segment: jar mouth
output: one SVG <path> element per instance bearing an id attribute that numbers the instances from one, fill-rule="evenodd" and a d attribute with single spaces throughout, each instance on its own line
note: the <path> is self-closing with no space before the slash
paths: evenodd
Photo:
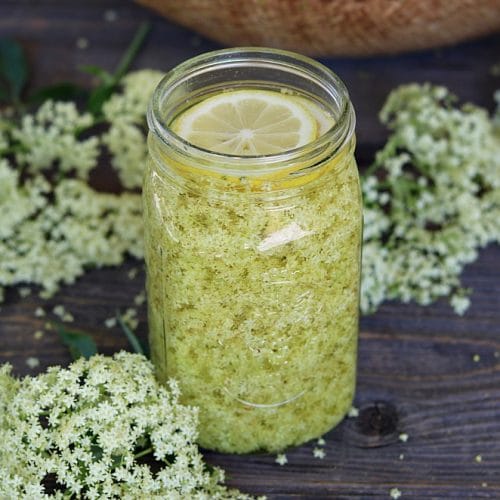
<path id="1" fill-rule="evenodd" d="M 205 169 L 221 174 L 252 176 L 273 173 L 294 162 L 312 165 L 318 161 L 321 157 L 341 149 L 354 136 L 355 116 L 348 92 L 342 80 L 327 67 L 308 57 L 288 51 L 259 47 L 237 47 L 209 52 L 188 60 L 169 71 L 159 83 L 150 102 L 147 115 L 149 130 L 167 148 L 180 157 L 188 158 Z M 238 83 L 238 75 L 251 67 L 254 71 L 271 72 L 306 81 L 313 88 L 311 95 L 318 90 L 325 96 L 323 100 L 325 105 L 329 105 L 334 118 L 334 125 L 315 140 L 296 148 L 277 153 L 262 155 L 236 155 L 217 152 L 200 147 L 186 140 L 174 132 L 168 125 L 173 120 L 172 112 L 196 94 L 192 82 L 197 78 L 203 78 L 210 82 L 216 73 L 226 72 L 235 76 L 225 79 L 225 88 Z M 240 81 L 242 88 L 251 84 L 265 84 L 265 81 L 255 81 L 247 78 Z M 288 88 L 289 84 L 268 79 L 268 86 Z M 224 89 L 223 84 L 219 83 L 220 90 Z"/>

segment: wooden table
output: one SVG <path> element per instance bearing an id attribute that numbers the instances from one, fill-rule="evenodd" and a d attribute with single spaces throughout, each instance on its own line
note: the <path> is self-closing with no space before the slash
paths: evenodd
<path id="1" fill-rule="evenodd" d="M 387 303 L 376 314 L 362 318 L 359 351 L 358 387 L 355 403 L 360 410 L 359 417 L 347 419 L 326 436 L 326 457 L 322 461 L 312 457 L 314 442 L 288 451 L 288 465 L 281 467 L 269 455 L 235 456 L 206 452 L 207 460 L 226 469 L 230 484 L 252 494 L 265 494 L 272 499 L 299 498 L 389 498 L 390 488 L 399 487 L 404 498 L 500 498 L 500 247 L 494 245 L 482 251 L 477 262 L 465 268 L 463 283 L 474 290 L 471 308 L 464 317 L 455 316 L 445 300 L 428 307 Z M 89 77 L 77 71 L 79 64 L 96 64 L 112 70 L 142 19 L 152 20 L 153 30 L 134 66 L 167 69 L 189 57 L 217 46 L 132 4 L 118 0 L 95 0 L 75 3 L 61 0 L 38 2 L 3 0 L 0 5 L 0 35 L 19 39 L 27 49 L 32 69 L 32 87 L 67 80 L 89 83 Z M 362 168 L 368 164 L 387 133 L 378 123 L 377 113 L 390 89 L 403 82 L 429 81 L 446 85 L 462 98 L 492 109 L 492 93 L 500 84 L 500 79 L 491 75 L 490 66 L 500 62 L 500 35 L 457 47 L 397 57 L 351 60 L 334 59 L 322 60 L 343 78 L 351 92 L 358 116 L 358 159 Z M 35 340 L 32 332 L 43 327 L 44 320 L 34 317 L 35 308 L 41 304 L 48 310 L 60 303 L 75 315 L 75 326 L 94 335 L 101 351 L 108 354 L 128 345 L 120 332 L 105 328 L 103 323 L 117 308 L 126 309 L 143 286 L 142 263 L 131 260 L 121 267 L 89 271 L 75 286 L 66 287 L 51 300 L 43 302 L 34 295 L 21 299 L 16 290 L 9 290 L 0 313 L 0 362 L 10 361 L 18 374 L 34 373 L 52 364 L 67 364 L 71 358 L 54 333 L 47 332 L 41 340 Z M 140 308 L 140 336 L 146 337 L 146 315 L 144 307 Z M 25 362 L 30 355 L 40 359 L 41 365 L 32 371 Z M 132 280 L 127 277 L 127 270 L 139 266 L 139 275 Z M 400 433 L 409 435 L 406 443 L 399 439 Z"/>

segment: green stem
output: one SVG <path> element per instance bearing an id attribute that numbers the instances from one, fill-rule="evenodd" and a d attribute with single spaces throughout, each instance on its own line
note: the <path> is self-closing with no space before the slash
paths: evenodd
<path id="1" fill-rule="evenodd" d="M 114 83 L 117 83 L 123 76 L 127 71 L 132 62 L 136 56 L 143 43 L 145 38 L 149 32 L 151 27 L 150 23 L 144 21 L 139 27 L 132 41 L 124 54 L 121 59 L 115 72 L 113 76 Z"/>
<path id="2" fill-rule="evenodd" d="M 120 311 L 116 311 L 116 317 L 119 324 L 126 336 L 134 351 L 139 354 L 145 355 L 144 350 L 141 345 L 138 339 L 122 318 Z"/>
<path id="3" fill-rule="evenodd" d="M 18 146 L 11 146 L 7 148 L 0 151 L 0 158 L 4 155 L 13 154 L 23 152 L 27 152 L 27 148 L 20 145 L 16 145 Z"/>
<path id="4" fill-rule="evenodd" d="M 137 459 L 147 455 L 153 452 L 154 451 L 153 447 L 150 447 L 134 455 L 134 458 Z"/>

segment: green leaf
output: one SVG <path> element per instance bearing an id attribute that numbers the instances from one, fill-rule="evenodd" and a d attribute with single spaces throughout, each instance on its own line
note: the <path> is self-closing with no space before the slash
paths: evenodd
<path id="1" fill-rule="evenodd" d="M 60 338 L 64 345 L 68 347 L 73 359 L 77 359 L 83 357 L 87 359 L 97 353 L 97 347 L 91 336 L 85 333 L 77 331 L 68 330 L 63 327 L 63 325 L 57 324 L 56 328 Z"/>
<path id="2" fill-rule="evenodd" d="M 110 86 L 106 85 L 97 88 L 91 93 L 87 103 L 88 110 L 95 116 L 100 116 L 102 113 L 102 108 L 104 104 L 109 98 L 115 90 L 115 85 Z"/>
<path id="3" fill-rule="evenodd" d="M 61 83 L 41 88 L 29 97 L 29 103 L 38 104 L 46 100 L 50 99 L 64 101 L 69 101 L 81 98 L 88 98 L 89 92 L 84 88 L 69 82 L 63 82 Z"/>
<path id="4" fill-rule="evenodd" d="M 128 326 L 121 315 L 119 310 L 116 315 L 117 320 L 122 330 L 125 334 L 128 340 L 132 347 L 133 351 L 139 354 L 146 355 L 146 349 L 142 345 L 140 341 L 130 328 Z"/>
<path id="5" fill-rule="evenodd" d="M 101 82 L 107 85 L 112 85 L 114 82 L 114 76 L 107 71 L 102 68 L 98 66 L 92 65 L 83 65 L 78 68 L 83 72 L 90 74 L 99 78 Z"/>
<path id="6" fill-rule="evenodd" d="M 102 83 L 90 93 L 87 103 L 87 108 L 94 116 L 99 117 L 102 115 L 102 108 L 104 104 L 110 97 L 116 89 L 121 79 L 129 68 L 133 60 L 139 51 L 150 29 L 150 23 L 142 23 L 135 34 L 133 39 L 121 59 L 115 72 L 111 74 L 107 71 L 95 65 L 86 65 L 79 67 L 82 71 L 98 77 Z"/>
<path id="7" fill-rule="evenodd" d="M 14 41 L 7 39 L 0 39 L 0 79 L 4 81 L 8 86 L 9 95 L 11 99 L 15 101 L 19 100 L 22 90 L 26 83 L 28 72 L 26 59 L 21 45 Z"/>

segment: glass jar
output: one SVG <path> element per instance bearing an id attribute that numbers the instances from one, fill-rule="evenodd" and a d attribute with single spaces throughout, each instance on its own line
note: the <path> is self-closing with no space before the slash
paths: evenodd
<path id="1" fill-rule="evenodd" d="M 148 112 L 150 160 L 145 173 L 143 195 L 148 303 L 151 355 L 161 381 L 173 377 L 180 383 L 183 403 L 200 407 L 199 445 L 226 452 L 277 451 L 322 435 L 342 419 L 351 406 L 355 385 L 359 297 L 362 212 L 358 173 L 354 157 L 354 111 L 344 84 L 329 69 L 306 57 L 275 49 L 239 48 L 208 53 L 185 62 L 167 74 L 156 89 Z M 243 88 L 275 90 L 309 101 L 333 118 L 333 125 L 312 143 L 283 153 L 264 156 L 235 156 L 216 153 L 193 146 L 168 128 L 176 116 L 205 97 L 231 89 Z"/>

